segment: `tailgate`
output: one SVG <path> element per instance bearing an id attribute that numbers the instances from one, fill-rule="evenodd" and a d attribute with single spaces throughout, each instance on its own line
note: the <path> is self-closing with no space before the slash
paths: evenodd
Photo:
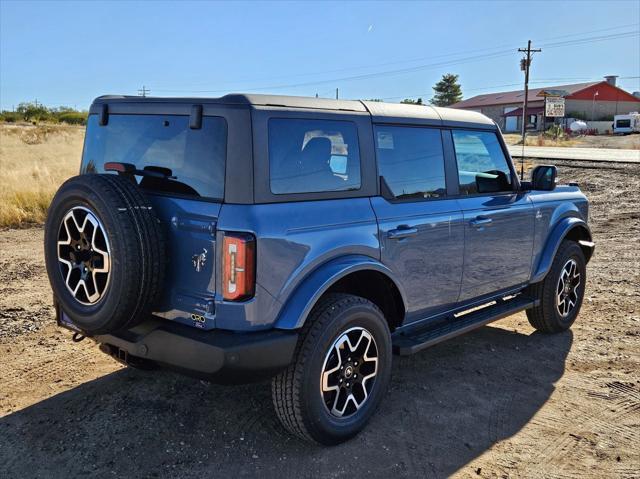
<path id="1" fill-rule="evenodd" d="M 220 203 L 167 197 L 158 195 L 149 195 L 154 206 L 165 227 L 167 242 L 167 272 L 162 298 L 154 309 L 154 314 L 164 318 L 204 329 L 212 329 L 214 325 L 215 305 L 215 282 L 216 266 L 215 262 L 216 232 L 218 216 L 221 207 Z"/>

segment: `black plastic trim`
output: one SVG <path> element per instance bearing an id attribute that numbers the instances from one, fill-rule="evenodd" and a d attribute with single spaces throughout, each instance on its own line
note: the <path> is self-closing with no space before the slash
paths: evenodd
<path id="1" fill-rule="evenodd" d="M 534 300 L 525 296 L 518 296 L 512 299 L 503 301 L 498 300 L 497 304 L 464 315 L 433 326 L 429 325 L 422 328 L 417 328 L 410 331 L 399 331 L 392 336 L 394 353 L 401 355 L 408 355 L 413 354 L 421 350 L 478 328 L 511 315 L 539 305 L 539 300 Z"/>
<path id="2" fill-rule="evenodd" d="M 102 349 L 119 358 L 130 356 L 132 361 L 152 363 L 193 376 L 217 382 L 232 383 L 242 383 L 255 381 L 273 376 L 291 363 L 298 338 L 298 332 L 274 330 L 246 333 L 238 333 L 221 330 L 205 331 L 177 323 L 153 318 L 129 330 L 112 334 L 99 335 L 92 338 L 97 342 L 111 347 Z M 66 323 L 58 323 L 62 326 L 67 327 Z"/>
<path id="3" fill-rule="evenodd" d="M 203 109 L 202 105 L 193 105 L 191 109 L 189 124 L 190 129 L 201 129 L 202 127 Z"/>
<path id="4" fill-rule="evenodd" d="M 107 104 L 101 104 L 99 110 L 99 125 L 102 126 L 106 126 L 108 123 L 108 113 L 109 113 Z"/>
<path id="5" fill-rule="evenodd" d="M 457 163 L 451 130 L 447 129 L 441 129 L 442 142 L 445 165 L 445 174 L 447 190 L 447 198 L 453 198 L 459 196 L 459 180 Z"/>

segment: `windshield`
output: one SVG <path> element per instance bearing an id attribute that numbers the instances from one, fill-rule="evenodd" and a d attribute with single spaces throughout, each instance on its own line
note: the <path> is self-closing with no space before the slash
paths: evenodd
<path id="1" fill-rule="evenodd" d="M 224 177 L 227 131 L 226 121 L 220 117 L 203 117 L 202 129 L 189 129 L 189 116 L 165 115 L 109 115 L 107 125 L 100 127 L 97 115 L 91 115 L 88 120 L 81 173 L 105 173 L 104 164 L 108 162 L 131 163 L 139 170 L 158 170 L 166 172 L 166 177 L 150 176 L 135 177 L 143 189 L 159 192 L 215 199 L 222 199 L 224 194 Z"/>

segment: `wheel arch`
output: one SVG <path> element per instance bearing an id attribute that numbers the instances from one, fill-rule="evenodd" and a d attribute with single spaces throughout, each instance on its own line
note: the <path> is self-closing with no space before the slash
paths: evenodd
<path id="1" fill-rule="evenodd" d="M 593 253 L 595 245 L 592 240 L 592 234 L 586 222 L 579 218 L 573 217 L 565 217 L 557 223 L 548 237 L 540 259 L 537 264 L 530 282 L 535 283 L 541 281 L 546 275 L 550 269 L 559 247 L 562 242 L 567 239 L 577 242 L 581 248 L 585 257 L 586 262 L 588 263 Z"/>
<path id="2" fill-rule="evenodd" d="M 382 310 L 392 330 L 402 323 L 406 309 L 406 297 L 398 282 L 391 271 L 379 261 L 369 257 L 357 255 L 351 255 L 332 260 L 320 266 L 307 276 L 289 297 L 282 308 L 274 324 L 275 329 L 297 329 L 302 327 L 316 303 L 327 293 L 339 292 L 358 295 L 370 300 Z"/>

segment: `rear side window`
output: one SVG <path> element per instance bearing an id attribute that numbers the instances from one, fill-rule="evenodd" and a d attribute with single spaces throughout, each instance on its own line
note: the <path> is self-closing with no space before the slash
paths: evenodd
<path id="1" fill-rule="evenodd" d="M 109 116 L 107 125 L 99 126 L 97 115 L 91 115 L 88 120 L 82 165 L 82 173 L 104 173 L 104 164 L 108 162 L 131 163 L 139 170 L 149 170 L 161 174 L 153 176 L 135 176 L 142 188 L 150 191 L 220 200 L 224 197 L 224 179 L 226 155 L 227 127 L 225 119 L 221 117 L 203 117 L 202 129 L 189 129 L 189 116 L 163 115 L 116 115 Z"/>
<path id="2" fill-rule="evenodd" d="M 495 133 L 488 132 L 453 130 L 452 132 L 458 168 L 460 193 L 464 195 L 508 191 L 512 191 L 512 181 L 511 172 L 499 141 Z"/>
<path id="3" fill-rule="evenodd" d="M 384 177 L 386 183 L 395 197 L 401 199 L 416 199 L 437 198 L 445 196 L 446 192 L 445 171 L 443 149 L 440 130 L 416 127 L 376 126 L 375 131 L 377 157 L 380 175 Z"/>
<path id="4" fill-rule="evenodd" d="M 360 158 L 358 143 L 357 129 L 354 123 L 345 121 L 292 119 L 270 119 L 269 124 L 269 147 L 270 187 L 273 194 L 283 194 L 325 192 L 359 190 L 361 185 Z"/>

